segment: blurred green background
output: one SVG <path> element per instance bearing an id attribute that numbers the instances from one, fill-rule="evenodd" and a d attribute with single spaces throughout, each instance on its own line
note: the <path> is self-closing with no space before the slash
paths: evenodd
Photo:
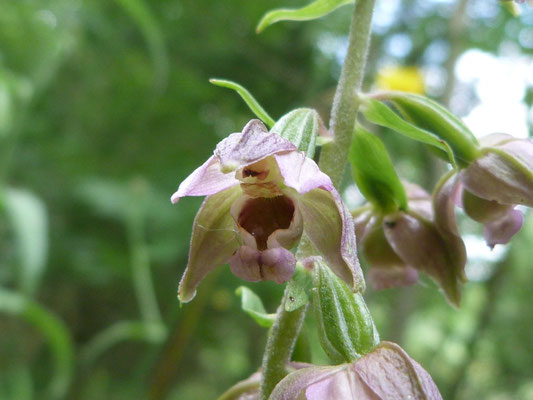
<path id="1" fill-rule="evenodd" d="M 208 157 L 219 140 L 242 127 L 253 116 L 236 94 L 208 83 L 210 76 L 235 80 L 249 89 L 275 119 L 298 105 L 315 107 L 326 121 L 346 46 L 351 6 L 343 7 L 322 20 L 306 23 L 278 23 L 257 36 L 253 31 L 261 16 L 272 7 L 304 5 L 306 1 L 194 0 L 0 0 L 0 399 L 211 399 L 259 368 L 267 333 L 242 312 L 234 289 L 243 284 L 224 266 L 203 282 L 194 301 L 180 308 L 175 294 L 186 263 L 191 224 L 202 199 L 185 199 L 173 207 L 168 200 L 180 181 Z M 459 216 L 470 258 L 461 310 L 452 309 L 428 278 L 411 288 L 375 292 L 369 287 L 366 297 L 383 339 L 398 342 L 431 373 L 446 399 L 533 400 L 533 310 L 531 306 L 533 221 L 531 217 L 510 246 L 488 250 L 480 237 L 480 226 Z M 531 133 L 533 121 L 533 7 L 522 4 L 522 16 L 514 17 L 495 0 L 378 0 L 365 86 L 369 90 L 378 85 L 421 91 L 449 105 L 479 135 L 498 130 L 524 137 Z M 381 130 L 401 176 L 431 189 L 444 168 L 422 146 Z M 283 288 L 270 283 L 249 284 L 272 313 L 278 305 Z M 327 363 L 315 335 L 311 317 L 304 328 L 311 334 L 313 362 Z M 345 196 L 351 205 L 361 200 L 349 184 Z"/>

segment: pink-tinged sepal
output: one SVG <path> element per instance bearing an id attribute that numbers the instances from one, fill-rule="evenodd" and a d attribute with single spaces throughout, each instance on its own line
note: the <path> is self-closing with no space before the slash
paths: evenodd
<path id="1" fill-rule="evenodd" d="M 334 273 L 342 279 L 354 291 L 364 291 L 365 283 L 356 253 L 356 247 L 355 230 L 353 220 L 336 190 L 314 189 L 299 197 L 300 208 L 304 222 L 304 230 Z"/>
<path id="2" fill-rule="evenodd" d="M 390 342 L 383 342 L 372 351 L 353 363 L 326 367 L 315 366 L 298 370 L 290 374 L 279 383 L 271 394 L 270 400 L 314 400 L 337 399 L 380 400 L 402 399 L 423 400 L 443 400 L 437 387 L 429 374 L 399 346 Z"/>
<path id="3" fill-rule="evenodd" d="M 178 202 L 180 198 L 188 196 L 203 196 L 215 194 L 238 184 L 239 182 L 235 178 L 233 173 L 222 173 L 220 169 L 220 162 L 215 156 L 211 156 L 203 165 L 198 168 L 181 183 L 177 191 L 172 196 L 170 201 L 174 204 Z"/>
<path id="4" fill-rule="evenodd" d="M 509 135 L 497 134 L 488 137 L 484 142 L 485 146 L 482 148 L 481 155 L 459 174 L 464 187 L 479 197 L 508 205 L 525 205 L 533 208 L 533 141 L 529 139 L 517 139 Z"/>
<path id="5" fill-rule="evenodd" d="M 371 285 L 377 290 L 381 290 L 396 287 L 406 287 L 414 284 L 419 280 L 419 275 L 417 270 L 409 266 L 404 265 L 400 266 L 391 265 L 385 268 L 373 266 L 368 272 L 367 277 Z"/>
<path id="6" fill-rule="evenodd" d="M 492 248 L 497 244 L 507 244 L 511 239 L 522 227 L 524 220 L 523 214 L 519 211 L 511 208 L 506 214 L 499 218 L 486 223 L 484 226 L 483 235 L 488 246 Z"/>
<path id="7" fill-rule="evenodd" d="M 178 296 L 181 302 L 188 302 L 194 297 L 199 283 L 207 274 L 219 266 L 227 262 L 232 255 L 240 246 L 238 236 L 235 231 L 234 222 L 229 211 L 231 205 L 241 194 L 240 188 L 236 186 L 206 198 L 196 216 L 194 221 L 187 267 L 179 285 Z"/>
<path id="8" fill-rule="evenodd" d="M 285 151 L 295 151 L 298 149 L 289 141 L 282 138 L 275 133 L 269 133 L 267 129 L 261 121 L 257 120 L 252 120 L 244 127 L 242 132 L 232 134 L 218 144 L 214 153 L 220 163 L 222 171 L 227 172 L 234 171 L 245 166 L 255 163 L 273 154 Z"/>

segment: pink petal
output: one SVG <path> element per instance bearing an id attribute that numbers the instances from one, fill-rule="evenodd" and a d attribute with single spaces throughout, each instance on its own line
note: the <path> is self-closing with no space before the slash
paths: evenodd
<path id="1" fill-rule="evenodd" d="M 314 189 L 299 197 L 299 205 L 304 221 L 304 229 L 311 241 L 322 255 L 333 271 L 355 291 L 364 291 L 364 280 L 356 253 L 356 246 L 355 231 L 352 218 L 335 189 L 329 191 L 322 189 Z"/>
<path id="2" fill-rule="evenodd" d="M 457 268 L 455 274 L 461 281 L 466 282 L 466 277 L 464 271 L 466 263 L 466 249 L 459 232 L 455 215 L 455 210 L 456 200 L 461 189 L 460 181 L 454 172 L 450 172 L 439 181 L 433 195 L 434 220 L 436 228 L 445 242 L 448 250 L 448 254 L 453 264 Z"/>
<path id="3" fill-rule="evenodd" d="M 487 222 L 484 226 L 483 234 L 488 246 L 492 248 L 497 244 L 507 244 L 513 236 L 521 229 L 524 221 L 524 216 L 520 211 L 512 209 L 502 217 L 493 221 Z"/>
<path id="4" fill-rule="evenodd" d="M 329 176 L 321 172 L 317 164 L 311 159 L 306 157 L 304 152 L 294 152 L 290 151 L 274 155 L 283 178 L 286 185 L 294 189 L 301 194 L 306 193 L 315 188 L 322 188 L 328 190 L 333 190 L 333 185 Z"/>
<path id="5" fill-rule="evenodd" d="M 189 302 L 195 295 L 196 289 L 200 281 L 210 272 L 228 261 L 232 254 L 239 248 L 240 244 L 234 229 L 234 221 L 229 212 L 231 205 L 242 193 L 240 187 L 236 186 L 219 193 L 209 196 L 205 199 L 195 218 L 190 247 L 188 264 L 179 286 L 178 295 L 181 302 Z"/>
<path id="6" fill-rule="evenodd" d="M 491 147 L 484 148 L 481 156 L 461 172 L 461 179 L 466 188 L 479 197 L 489 200 L 493 200 L 503 204 L 513 205 L 520 204 L 533 207 L 533 141 L 529 139 L 509 139 Z"/>
<path id="7" fill-rule="evenodd" d="M 429 400 L 443 400 L 437 387 L 428 373 L 402 349 L 394 343 L 388 342 L 382 342 L 378 347 L 353 364 L 353 369 L 363 382 L 376 394 L 378 399 L 406 399 Z"/>
<path id="8" fill-rule="evenodd" d="M 234 133 L 229 136 L 218 144 L 214 153 L 220 162 L 222 171 L 227 172 L 236 170 L 247 165 L 252 164 L 263 159 L 268 156 L 277 153 L 287 151 L 296 151 L 297 149 L 291 142 L 281 137 L 275 133 L 269 133 L 261 121 L 254 119 L 249 122 L 243 129 L 242 133 Z"/>
<path id="9" fill-rule="evenodd" d="M 242 279 L 251 282 L 257 282 L 262 280 L 260 268 L 258 262 L 261 251 L 248 246 L 241 246 L 235 254 L 231 258 L 229 262 L 232 273 Z"/>
<path id="10" fill-rule="evenodd" d="M 237 252 L 230 258 L 230 266 L 233 273 L 240 278 L 252 282 L 272 280 L 279 284 L 290 280 L 295 271 L 296 260 L 293 254 L 289 251 L 281 247 L 260 251 L 247 246 L 241 246 Z"/>
<path id="11" fill-rule="evenodd" d="M 217 158 L 212 155 L 203 165 L 198 168 L 181 183 L 177 191 L 172 195 L 171 199 L 172 203 L 177 203 L 180 198 L 187 196 L 198 196 L 211 195 L 220 192 L 240 183 L 236 180 L 233 173 L 227 173 L 225 174 L 220 171 L 220 164 Z"/>
<path id="12" fill-rule="evenodd" d="M 378 396 L 360 379 L 358 375 L 354 374 L 351 368 L 349 367 L 308 386 L 305 392 L 305 396 L 306 400 L 323 400 L 327 399 L 350 400 L 356 399 L 359 400 L 383 400 Z"/>
<path id="13" fill-rule="evenodd" d="M 386 238 L 397 255 L 408 265 L 425 272 L 435 280 L 443 290 L 448 300 L 454 305 L 459 305 L 461 295 L 460 286 L 462 275 L 458 275 L 457 271 L 462 271 L 464 264 L 456 265 L 451 255 L 453 253 L 447 243 L 430 221 L 401 212 L 387 216 L 384 221 L 384 230 Z"/>
<path id="14" fill-rule="evenodd" d="M 342 365 L 338 366 L 314 366 L 307 368 L 300 369 L 287 375 L 274 389 L 268 400 L 291 400 L 302 399 L 302 394 L 305 393 L 307 387 L 308 387 L 314 383 L 332 376 L 341 371 L 347 369 L 348 365 Z M 312 396 L 310 399 L 316 400 Z"/>

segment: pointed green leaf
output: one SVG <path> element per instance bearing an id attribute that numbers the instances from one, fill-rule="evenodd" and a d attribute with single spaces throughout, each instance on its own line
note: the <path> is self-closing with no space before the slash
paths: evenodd
<path id="1" fill-rule="evenodd" d="M 33 294 L 37 288 L 46 264 L 48 245 L 48 220 L 45 206 L 39 198 L 27 191 L 10 188 L 5 192 L 5 208 L 15 236 L 19 264 L 21 268 L 19 276 L 21 290 L 27 294 Z"/>
<path id="2" fill-rule="evenodd" d="M 340 7 L 354 2 L 354 0 L 316 0 L 308 5 L 298 9 L 279 9 L 273 10 L 265 14 L 260 21 L 255 31 L 259 33 L 269 26 L 280 21 L 306 21 L 320 18 L 332 12 Z"/>
<path id="3" fill-rule="evenodd" d="M 295 310 L 308 303 L 309 298 L 306 290 L 312 286 L 311 281 L 311 277 L 307 270 L 298 262 L 294 275 L 288 283 L 288 295 L 287 300 L 285 304 L 285 311 L 291 312 Z"/>
<path id="4" fill-rule="evenodd" d="M 361 110 L 367 120 L 375 124 L 391 129 L 412 139 L 434 147 L 442 151 L 452 165 L 455 165 L 455 157 L 453 152 L 448 144 L 433 133 L 418 127 L 406 121 L 384 104 L 379 101 L 369 98 L 365 98 Z"/>
<path id="5" fill-rule="evenodd" d="M 252 317 L 260 326 L 268 328 L 271 327 L 275 320 L 276 314 L 268 314 L 265 309 L 261 300 L 254 292 L 245 286 L 242 286 L 236 289 L 236 294 L 241 297 L 241 307 L 243 311 Z"/>
<path id="6" fill-rule="evenodd" d="M 274 127 L 275 122 L 258 102 L 252 95 L 249 91 L 242 86 L 234 82 L 228 80 L 216 79 L 210 79 L 210 83 L 214 84 L 214 85 L 231 89 L 235 90 L 241 97 L 245 102 L 254 114 L 260 119 L 270 128 Z"/>
<path id="7" fill-rule="evenodd" d="M 404 210 L 407 209 L 407 197 L 403 186 L 397 175 L 391 160 L 383 143 L 378 137 L 367 131 L 358 124 L 356 126 L 349 154 L 349 160 L 352 166 L 354 178 L 359 188 L 367 200 L 376 205 L 386 212 L 394 211 L 399 208 Z"/>
<path id="8" fill-rule="evenodd" d="M 320 130 L 325 128 L 316 110 L 305 108 L 299 108 L 288 113 L 279 119 L 272 128 L 271 131 L 292 142 L 300 151 L 304 151 L 309 158 L 312 158 L 314 155 L 316 140 Z"/>

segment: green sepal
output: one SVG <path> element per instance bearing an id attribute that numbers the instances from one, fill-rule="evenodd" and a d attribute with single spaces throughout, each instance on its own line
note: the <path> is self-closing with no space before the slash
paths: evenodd
<path id="1" fill-rule="evenodd" d="M 320 18 L 332 12 L 340 7 L 354 2 L 354 0 L 315 0 L 315 1 L 299 9 L 277 9 L 266 13 L 260 21 L 256 29 L 257 34 L 261 32 L 269 26 L 280 21 L 306 21 Z"/>
<path id="2" fill-rule="evenodd" d="M 299 263 L 296 266 L 294 275 L 288 283 L 288 291 L 287 300 L 285 303 L 285 309 L 287 312 L 291 312 L 299 308 L 308 303 L 309 297 L 307 291 L 311 286 L 311 277 L 308 271 Z"/>
<path id="3" fill-rule="evenodd" d="M 380 95 L 380 99 L 391 101 L 400 112 L 404 118 L 408 120 L 418 127 L 433 133 L 439 138 L 445 141 L 452 149 L 457 163 L 461 166 L 465 166 L 474 160 L 479 156 L 479 143 L 474 135 L 461 120 L 444 107 L 436 102 L 424 96 L 401 92 L 387 92 Z"/>
<path id="4" fill-rule="evenodd" d="M 362 356 L 370 352 L 380 341 L 378 333 L 366 304 L 361 294 L 352 292 L 346 284 L 330 271 L 329 267 L 319 257 L 313 261 L 313 281 L 314 285 L 313 294 L 313 306 L 318 326 L 320 343 L 328 356 L 336 363 L 352 363 Z"/>
<path id="5" fill-rule="evenodd" d="M 366 199 L 381 209 L 385 212 L 392 212 L 398 209 L 407 210 L 407 197 L 403 186 L 395 170 L 391 160 L 383 143 L 378 137 L 367 131 L 361 125 L 356 124 L 354 133 L 349 153 L 349 160 L 352 166 L 354 178 L 359 188 Z"/>
<path id="6" fill-rule="evenodd" d="M 386 105 L 376 100 L 369 98 L 364 98 L 361 110 L 367 120 L 375 124 L 388 128 L 401 134 L 409 138 L 434 147 L 439 151 L 438 155 L 447 160 L 455 167 L 455 157 L 452 149 L 448 144 L 433 133 L 418 127 L 403 119 Z"/>
<path id="7" fill-rule="evenodd" d="M 228 88 L 234 90 L 238 93 L 248 106 L 252 112 L 270 128 L 276 123 L 247 89 L 240 85 L 232 81 L 219 79 L 210 79 L 209 82 L 217 86 Z"/>
<path id="8" fill-rule="evenodd" d="M 309 158 L 312 158 L 314 155 L 317 137 L 321 129 L 325 130 L 323 123 L 317 111 L 309 108 L 299 108 L 288 113 L 279 119 L 271 129 L 271 131 L 292 142 L 300 151 L 304 151 Z"/>
<path id="9" fill-rule="evenodd" d="M 259 325 L 263 327 L 270 328 L 273 324 L 276 318 L 276 314 L 268 314 L 265 309 L 263 305 L 262 300 L 250 289 L 244 286 L 242 286 L 236 289 L 236 294 L 241 297 L 241 306 L 242 310 L 254 319 Z"/>

